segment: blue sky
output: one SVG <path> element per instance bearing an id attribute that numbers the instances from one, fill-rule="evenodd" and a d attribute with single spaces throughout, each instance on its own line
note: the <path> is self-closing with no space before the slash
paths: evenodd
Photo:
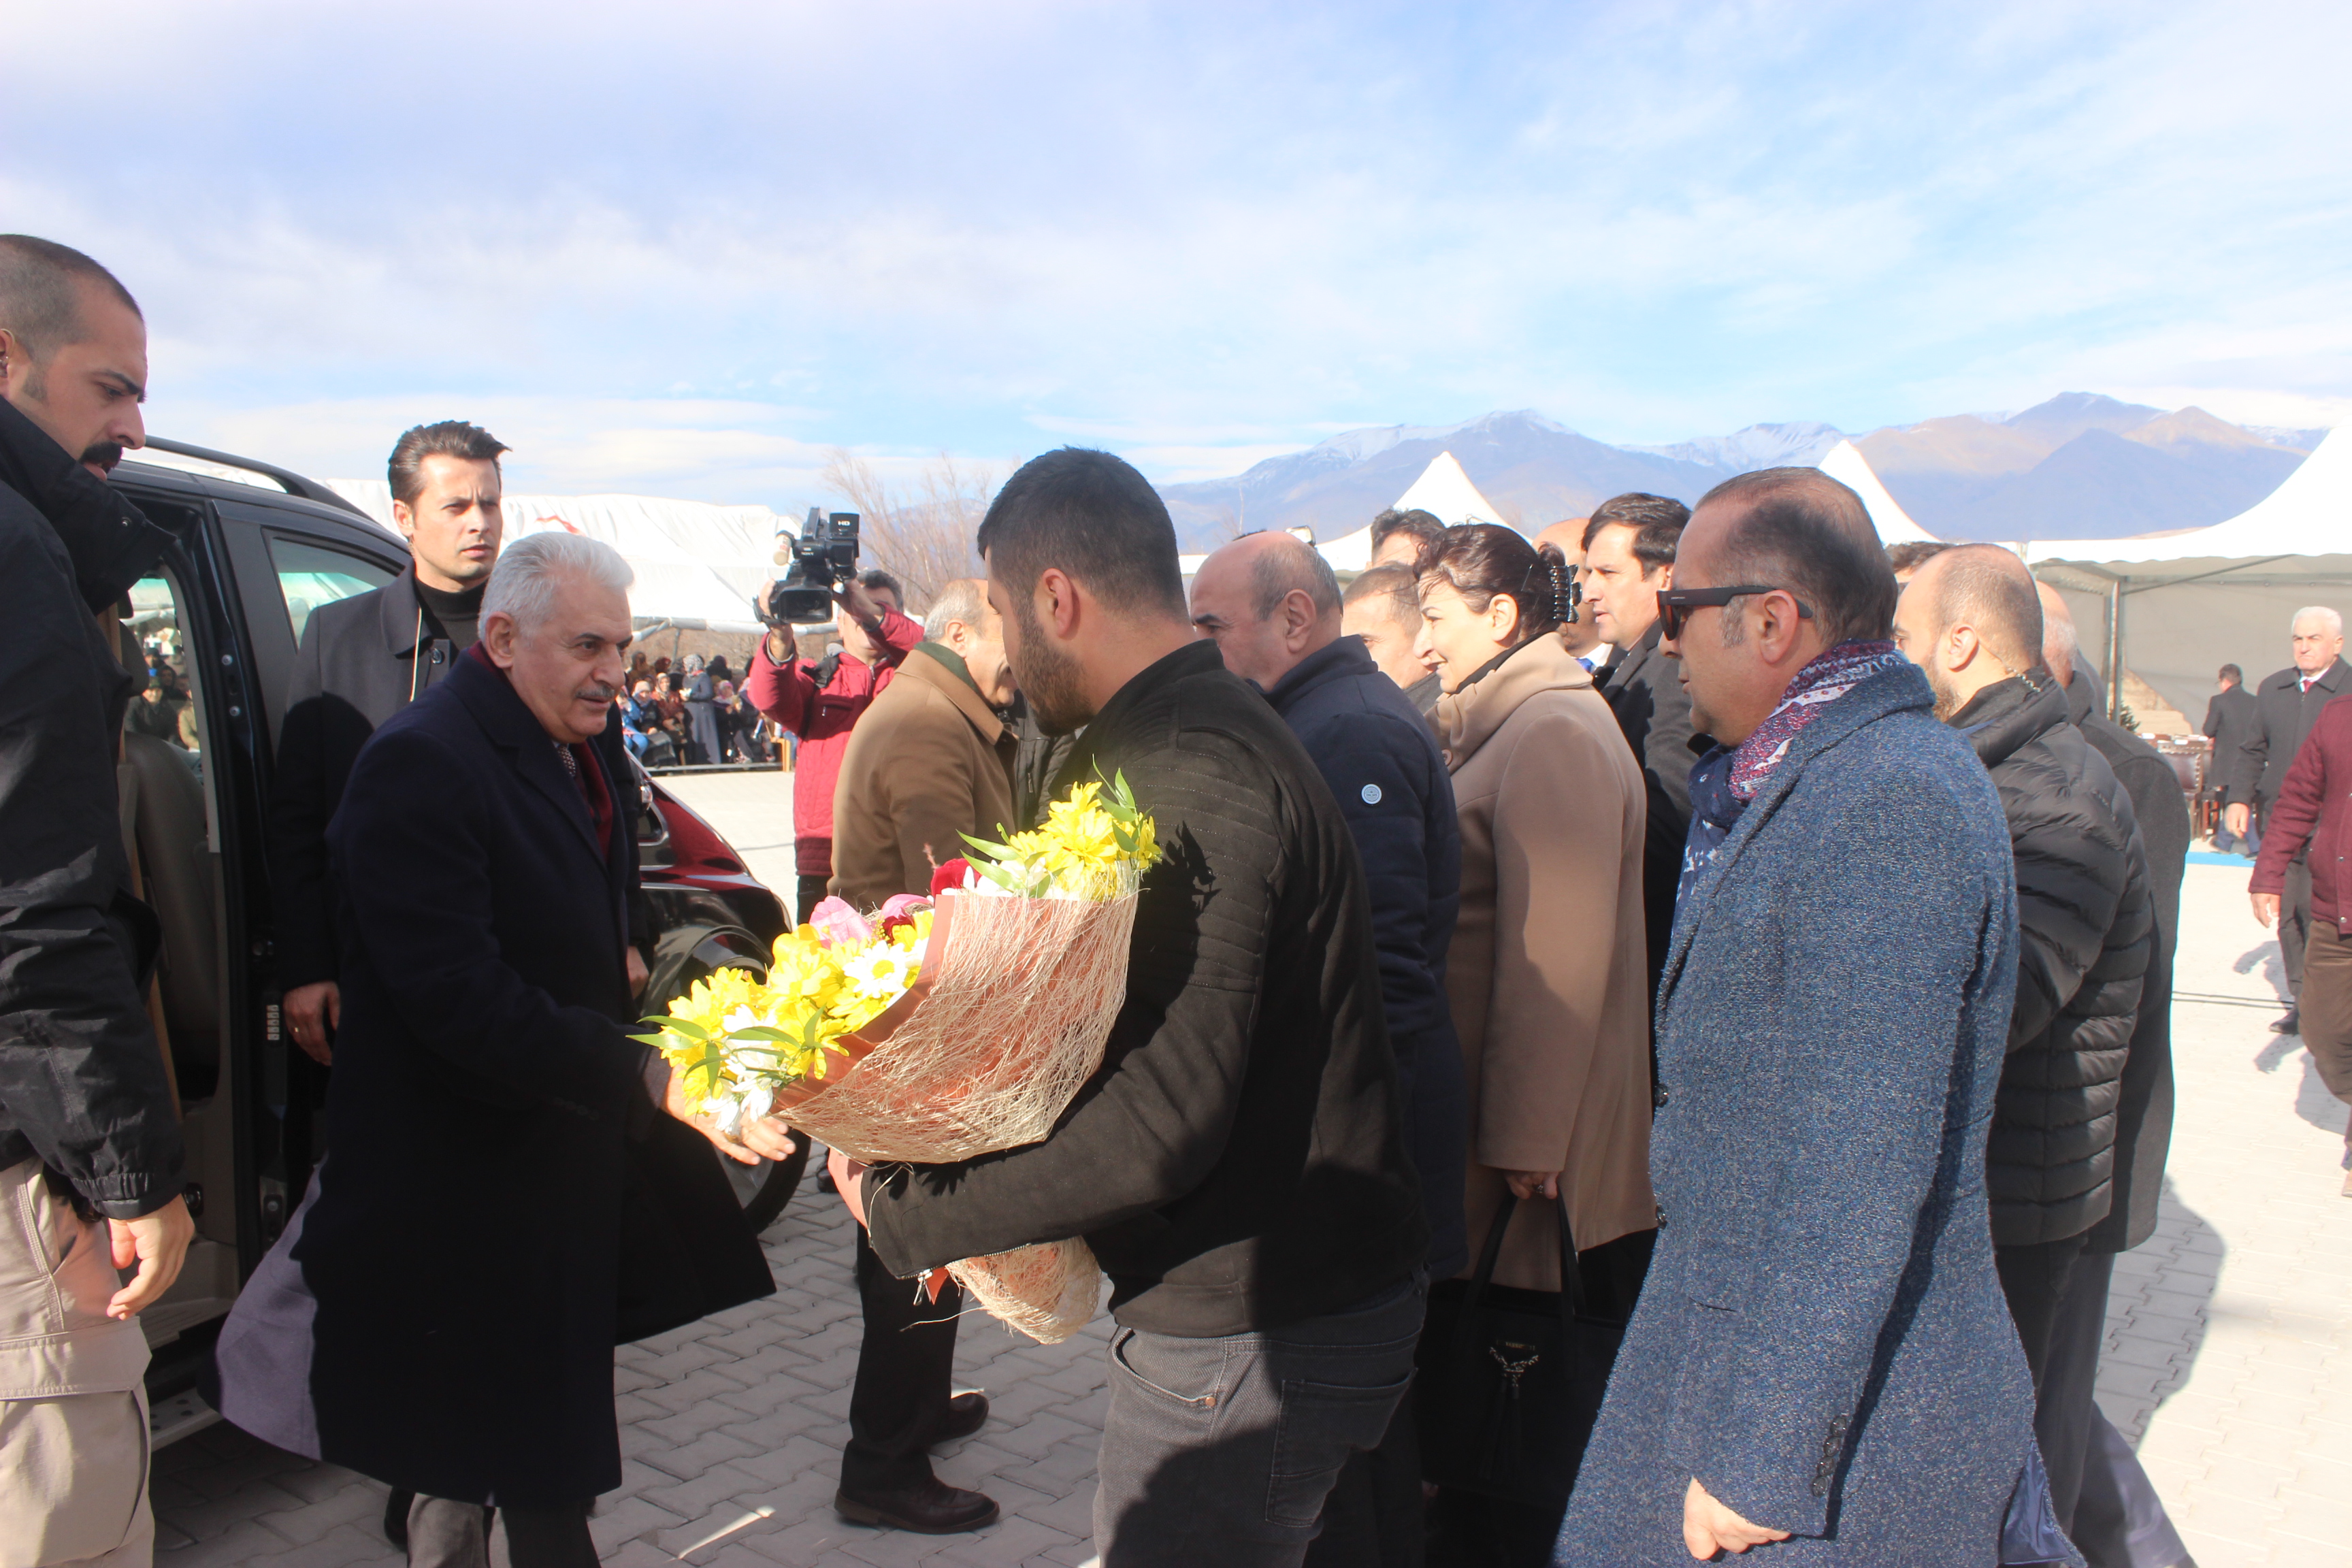
<path id="1" fill-rule="evenodd" d="M 896 462 L 939 451 L 1003 463 L 1070 440 L 1121 450 L 1162 481 L 1215 476 L 1357 425 L 1451 423 L 1491 409 L 1532 406 L 1605 441 L 1671 441 L 1766 421 L 1820 418 L 1855 431 L 2085 389 L 2273 425 L 2330 425 L 2352 411 L 2352 5 L 2313 4 L 1671 5 L 1155 6 L 1006 0 L 985 5 L 256 4 L 77 5 L 37 0 L 10 12 L 10 89 L 0 97 L 0 224 L 79 244 L 117 269 L 145 304 L 152 335 L 152 427 L 336 476 L 376 474 L 397 430 L 422 418 L 477 417 L 511 442 L 510 489 L 622 489 L 801 508 L 830 445 Z"/>

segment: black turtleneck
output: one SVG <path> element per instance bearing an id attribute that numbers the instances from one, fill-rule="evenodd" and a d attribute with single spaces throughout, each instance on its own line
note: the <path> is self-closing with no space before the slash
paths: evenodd
<path id="1" fill-rule="evenodd" d="M 434 588 L 418 578 L 415 584 L 416 596 L 433 630 L 461 652 L 470 647 L 478 640 L 479 611 L 487 583 L 454 594 Z"/>

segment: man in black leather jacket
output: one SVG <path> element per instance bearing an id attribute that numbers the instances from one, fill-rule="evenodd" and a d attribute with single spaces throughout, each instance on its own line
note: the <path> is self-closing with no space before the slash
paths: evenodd
<path id="1" fill-rule="evenodd" d="M 153 914 L 136 898 L 120 817 L 115 767 L 133 679 L 119 661 L 118 604 L 162 556 L 170 540 L 104 482 L 125 448 L 141 446 L 147 345 L 143 318 L 123 286 L 88 256 L 29 236 L 0 236 L 0 1204 L 10 1217 L 0 1225 L 0 1561 L 46 1562 L 112 1553 L 143 1561 L 153 1530 L 141 1474 L 146 1458 L 145 1340 L 133 1316 L 170 1289 L 194 1235 L 183 1193 L 183 1143 L 161 1052 L 143 999 L 160 936 Z M 138 1275 L 124 1288 L 112 1271 L 136 1260 Z"/>
<path id="2" fill-rule="evenodd" d="M 1006 481 L 978 535 L 1014 672 L 1046 730 L 1086 728 L 1056 785 L 1122 773 L 1154 820 L 1167 858 L 1145 877 L 1134 918 L 1125 997 L 1099 1068 L 1045 1141 L 962 1163 L 845 1173 L 844 1196 L 864 1208 L 876 1254 L 901 1279 L 955 1259 L 1082 1234 L 1113 1281 L 1113 1376 L 1094 1517 L 1103 1568 L 1297 1563 L 1348 1454 L 1377 1444 L 1402 1397 L 1423 1316 L 1426 1224 L 1404 1142 L 1362 868 L 1332 793 L 1294 734 L 1192 629 L 1167 509 L 1139 473 L 1108 454 L 1066 448 L 1034 460 Z"/>
<path id="3" fill-rule="evenodd" d="M 1923 565 L 1897 605 L 1897 645 L 1927 673 L 1941 718 L 1969 736 L 1999 789 L 2015 851 L 2022 944 L 2010 1042 L 1990 1138 L 1987 1176 L 1998 1268 L 2041 1397 L 2037 1431 L 2082 1431 L 2082 1414 L 2053 1400 L 2087 1398 L 2088 1384 L 2049 1376 L 2057 1316 L 2075 1263 L 2113 1207 L 2118 1120 L 2141 993 L 2157 940 L 2147 860 L 2129 797 L 2108 763 L 2070 721 L 2066 693 L 2042 661 L 2042 615 L 2032 579 L 2019 557 L 1994 545 L 1966 545 L 1940 553 Z"/>

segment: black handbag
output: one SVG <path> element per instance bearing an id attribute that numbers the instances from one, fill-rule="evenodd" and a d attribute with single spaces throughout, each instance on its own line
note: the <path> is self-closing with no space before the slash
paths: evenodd
<path id="1" fill-rule="evenodd" d="M 1492 1223 L 1473 1277 L 1433 1285 L 1416 1356 L 1414 1410 L 1424 1479 L 1443 1486 L 1542 1507 L 1564 1506 L 1601 1405 L 1626 1324 L 1587 1315 L 1565 1197 L 1557 1202 L 1562 1266 L 1558 1293 L 1493 1285 L 1492 1278 L 1508 1226 L 1521 1200 L 1507 1202 Z"/>

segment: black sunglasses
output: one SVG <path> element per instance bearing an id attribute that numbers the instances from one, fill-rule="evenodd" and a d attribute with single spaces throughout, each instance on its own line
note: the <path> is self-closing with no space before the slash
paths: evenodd
<path id="1" fill-rule="evenodd" d="M 1703 607 L 1724 607 L 1736 598 L 1788 590 L 1773 584 L 1740 584 L 1709 588 L 1659 590 L 1657 595 L 1659 616 L 1663 626 L 1663 635 L 1665 639 L 1679 640 L 1691 611 Z M 1813 610 L 1799 599 L 1795 604 L 1801 619 L 1814 619 Z"/>

